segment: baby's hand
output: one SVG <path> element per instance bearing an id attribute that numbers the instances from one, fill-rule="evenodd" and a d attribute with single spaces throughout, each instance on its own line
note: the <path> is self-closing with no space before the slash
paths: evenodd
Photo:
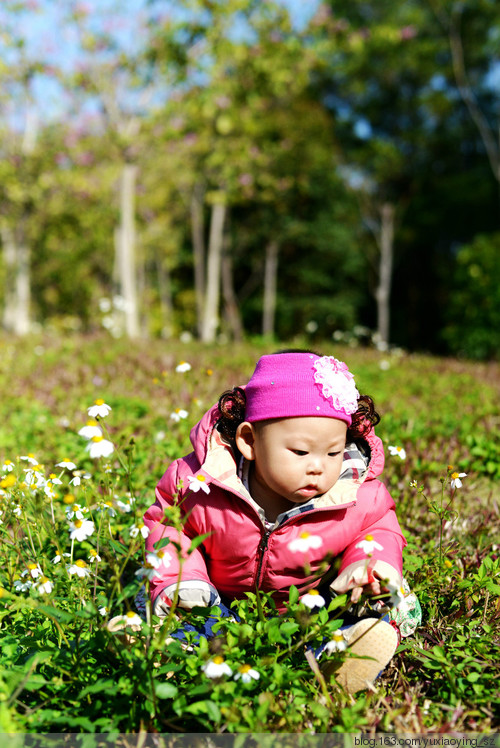
<path id="1" fill-rule="evenodd" d="M 365 585 L 361 586 L 357 586 L 352 589 L 351 595 L 351 599 L 352 603 L 358 603 L 362 596 L 362 595 L 369 596 L 377 596 L 382 594 L 382 589 L 381 584 L 379 580 L 374 578 L 372 581 Z"/>

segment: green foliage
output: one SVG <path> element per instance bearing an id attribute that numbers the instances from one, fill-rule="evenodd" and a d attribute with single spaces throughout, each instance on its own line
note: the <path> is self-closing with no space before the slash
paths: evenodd
<path id="1" fill-rule="evenodd" d="M 497 365 L 479 366 L 416 356 L 404 357 L 360 349 L 322 348 L 349 362 L 361 390 L 373 395 L 383 415 L 379 431 L 385 445 L 405 446 L 406 459 L 388 454 L 384 476 L 396 501 L 399 517 L 409 542 L 405 552 L 406 576 L 424 608 L 424 623 L 413 638 L 405 640 L 390 666 L 378 680 L 375 691 L 357 695 L 355 703 L 329 679 L 321 679 L 311 669 L 304 650 L 315 646 L 339 627 L 345 599 L 339 599 L 330 611 L 309 612 L 292 586 L 288 614 L 278 617 L 268 597 L 249 595 L 236 605 L 241 622 L 223 617 L 216 625 L 216 638 L 187 650 L 171 636 L 187 614 L 160 621 L 147 612 L 146 622 L 134 618 L 144 554 L 140 517 L 152 501 L 155 484 L 170 461 L 189 450 L 189 429 L 223 389 L 246 381 L 258 356 L 270 349 L 263 344 L 210 348 L 199 345 L 140 343 L 133 349 L 119 340 L 47 337 L 29 341 L 2 340 L 0 363 L 2 460 L 11 460 L 0 469 L 0 726 L 6 732 L 243 732 L 309 733 L 381 730 L 388 732 L 499 731 L 495 713 L 500 673 L 498 660 L 500 565 L 497 550 L 500 537 L 499 511 L 490 500 L 498 476 L 494 434 L 500 411 L 495 392 L 500 378 Z M 78 431 L 87 419 L 86 409 L 100 396 L 114 408 L 100 423 L 116 449 L 108 459 L 91 459 Z M 94 522 L 94 530 L 86 539 L 70 541 L 67 513 L 78 503 L 85 519 Z M 232 673 L 210 678 L 203 668 L 221 657 Z M 196 608 L 189 616 L 190 623 L 203 623 L 209 611 Z M 457 471 L 466 473 L 459 488 L 449 485 Z M 57 466 L 65 457 L 76 463 L 76 469 Z M 188 372 L 175 371 L 182 360 L 192 365 Z M 234 679 L 253 670 L 259 679 Z M 43 466 L 35 467 L 27 458 L 32 452 Z M 75 473 L 81 477 L 80 486 L 68 483 Z M 181 521 L 175 510 L 170 521 Z"/>
<path id="2" fill-rule="evenodd" d="M 500 270 L 498 260 L 500 248 L 500 233 L 489 235 L 479 235 L 469 244 L 464 246 L 459 250 L 453 272 L 449 281 L 448 324 L 442 334 L 455 354 L 477 359 L 497 358 L 500 345 Z"/>

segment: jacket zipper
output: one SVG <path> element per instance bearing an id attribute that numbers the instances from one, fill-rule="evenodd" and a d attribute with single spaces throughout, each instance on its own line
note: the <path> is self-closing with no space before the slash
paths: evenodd
<path id="1" fill-rule="evenodd" d="M 259 587 L 260 580 L 265 551 L 267 550 L 268 544 L 268 540 L 272 530 L 268 530 L 262 537 L 258 547 L 258 557 L 257 570 L 255 580 L 255 585 L 258 590 Z"/>

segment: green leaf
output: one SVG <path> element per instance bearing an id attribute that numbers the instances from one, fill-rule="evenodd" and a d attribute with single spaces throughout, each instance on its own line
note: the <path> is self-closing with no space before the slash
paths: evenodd
<path id="1" fill-rule="evenodd" d="M 300 627 L 296 621 L 289 620 L 291 621 L 286 621 L 279 627 L 281 632 L 285 638 L 288 638 L 298 631 Z"/>
<path id="2" fill-rule="evenodd" d="M 160 699 L 166 699 L 175 698 L 178 693 L 178 688 L 173 684 L 166 682 L 161 682 L 155 681 L 155 687 L 154 685 L 156 696 Z"/>
<path id="3" fill-rule="evenodd" d="M 197 547 L 203 543 L 205 539 L 209 537 L 212 533 L 205 533 L 194 538 L 191 542 L 191 544 L 188 550 L 188 554 L 191 554 Z"/>
<path id="4" fill-rule="evenodd" d="M 164 538 L 155 543 L 154 546 L 156 550 L 160 550 L 170 544 L 170 539 L 168 538 Z"/>
<path id="5" fill-rule="evenodd" d="M 194 715 L 206 714 L 211 720 L 218 723 L 221 719 L 221 713 L 219 708 L 215 702 L 210 700 L 206 700 L 202 701 L 198 701 L 191 704 L 187 705 L 184 711 Z"/>
<path id="6" fill-rule="evenodd" d="M 295 604 L 298 602 L 299 598 L 299 592 L 296 586 L 292 585 L 290 588 L 289 593 L 289 601 L 290 605 Z"/>

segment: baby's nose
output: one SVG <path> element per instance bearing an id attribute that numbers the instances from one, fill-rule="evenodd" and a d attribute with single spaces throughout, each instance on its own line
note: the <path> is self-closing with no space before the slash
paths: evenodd
<path id="1" fill-rule="evenodd" d="M 308 472 L 311 474 L 319 474 L 323 472 L 323 468 L 322 461 L 320 458 L 312 458 L 309 463 L 308 468 Z"/>

